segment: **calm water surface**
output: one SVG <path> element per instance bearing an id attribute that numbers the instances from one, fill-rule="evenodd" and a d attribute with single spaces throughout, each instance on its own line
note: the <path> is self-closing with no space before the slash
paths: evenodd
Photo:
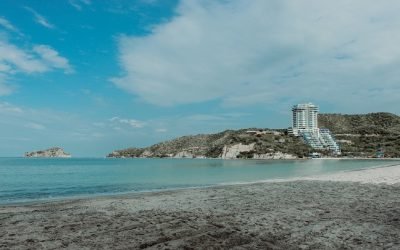
<path id="1" fill-rule="evenodd" d="M 0 158 L 0 204 L 72 197 L 80 197 L 109 194 L 150 191 L 193 187 L 197 187 L 240 182 L 248 182 L 280 178 L 286 178 L 331 173 L 346 170 L 352 170 L 392 164 L 400 164 L 398 161 L 369 160 L 309 160 L 287 161 L 257 160 L 223 160 L 201 159 L 110 159 L 94 158 L 48 159 L 20 158 Z"/>

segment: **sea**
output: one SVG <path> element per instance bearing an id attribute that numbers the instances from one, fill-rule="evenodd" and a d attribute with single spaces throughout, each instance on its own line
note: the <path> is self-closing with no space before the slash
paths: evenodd
<path id="1" fill-rule="evenodd" d="M 334 173 L 339 171 L 364 169 L 388 165 L 400 164 L 400 161 L 382 160 L 347 160 L 333 159 L 326 160 L 320 159 L 298 160 L 233 160 L 211 159 L 128 159 L 100 158 L 0 158 L 0 204 L 8 204 L 28 202 L 47 201 L 60 199 L 79 198 L 109 195 L 181 189 L 254 182 L 276 179 L 282 179 Z"/>

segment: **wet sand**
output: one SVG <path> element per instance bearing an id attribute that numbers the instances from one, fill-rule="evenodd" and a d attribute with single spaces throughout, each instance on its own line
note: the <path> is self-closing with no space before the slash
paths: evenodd
<path id="1" fill-rule="evenodd" d="M 116 196 L 22 205 L 0 206 L 0 249 L 244 249 L 400 249 L 400 166 L 391 167 L 349 172 L 321 177 L 312 177 L 289 181 L 226 186 L 191 190 L 184 190 L 132 195 Z"/>

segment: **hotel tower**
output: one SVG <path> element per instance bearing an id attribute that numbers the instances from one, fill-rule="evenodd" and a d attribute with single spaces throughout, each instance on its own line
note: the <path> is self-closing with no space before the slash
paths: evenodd
<path id="1" fill-rule="evenodd" d="M 317 106 L 311 103 L 306 103 L 308 104 L 298 104 L 293 106 L 292 110 L 293 114 L 292 123 L 293 134 L 297 136 L 300 134 L 306 132 L 319 134 L 318 123 L 318 114 L 319 110 Z"/>
<path id="2" fill-rule="evenodd" d="M 328 128 L 318 128 L 318 117 L 319 107 L 311 103 L 304 104 L 297 104 L 292 107 L 292 127 L 288 129 L 289 134 L 291 134 L 295 136 L 302 137 L 303 141 L 315 149 L 322 150 L 328 150 L 332 151 L 336 156 L 341 154 L 340 148 L 333 135 Z"/>

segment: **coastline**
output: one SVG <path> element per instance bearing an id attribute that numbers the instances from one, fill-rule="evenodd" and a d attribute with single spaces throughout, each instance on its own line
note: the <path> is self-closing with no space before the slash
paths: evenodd
<path id="1" fill-rule="evenodd" d="M 395 174 L 391 173 L 387 176 L 385 176 L 386 170 L 385 172 L 379 171 L 379 173 L 385 175 L 379 181 L 373 179 L 371 183 L 375 183 L 395 184 L 400 182 L 400 164 L 387 164 L 385 165 L 376 165 L 378 166 L 352 170 L 346 170 L 335 173 L 323 174 L 300 177 L 288 178 L 281 178 L 261 180 L 251 181 L 245 181 L 229 182 L 198 186 L 179 187 L 160 189 L 137 191 L 131 191 L 112 193 L 101 193 L 88 195 L 84 194 L 75 196 L 70 196 L 49 198 L 45 198 L 34 200 L 10 202 L 6 203 L 0 203 L 0 207 L 15 206 L 22 206 L 52 204 L 50 203 L 77 201 L 82 200 L 121 197 L 134 197 L 142 195 L 159 194 L 170 192 L 189 190 L 198 190 L 212 188 L 227 187 L 239 185 L 249 185 L 267 183 L 269 183 L 303 181 L 334 181 L 353 182 L 368 183 L 368 180 L 366 181 L 358 177 L 351 179 L 351 176 L 355 176 L 360 171 L 366 171 L 365 173 L 371 172 L 366 170 L 394 167 L 398 166 Z M 245 161 L 269 161 L 271 160 L 255 159 L 240 159 Z M 335 158 L 318 158 L 314 160 L 342 160 Z M 235 161 L 239 159 L 219 159 L 225 161 Z M 300 161 L 312 160 L 310 159 L 292 159 L 291 161 L 301 160 Z M 358 159 L 359 160 L 372 160 L 368 158 Z M 270 161 L 277 161 L 275 158 Z M 174 158 L 166 158 L 170 160 Z M 353 175 L 350 173 L 354 172 Z"/>
<path id="2" fill-rule="evenodd" d="M 236 247 L 257 249 L 274 248 L 297 248 L 304 249 L 327 248 L 380 248 L 395 249 L 400 247 L 399 209 L 400 191 L 400 165 L 395 165 L 355 171 L 343 172 L 339 174 L 294 179 L 231 185 L 223 185 L 215 187 L 108 196 L 30 204 L 0 206 L 0 249 L 57 248 L 75 249 L 80 248 L 95 249 L 118 248 L 150 248 L 154 249 L 203 248 L 215 247 L 224 249 Z"/>
<path id="3" fill-rule="evenodd" d="M 248 160 L 252 161 L 257 160 L 272 160 L 276 161 L 283 160 L 334 160 L 374 160 L 381 161 L 379 160 L 387 161 L 394 160 L 392 161 L 400 160 L 400 158 L 396 157 L 386 158 L 364 157 L 323 157 L 317 158 L 307 157 L 299 158 L 301 157 L 293 158 L 264 158 L 266 159 L 260 158 L 233 158 L 211 157 L 158 157 L 113 157 L 107 156 L 105 157 L 96 157 L 94 158 L 115 159 L 183 159 L 206 160 Z M 71 157 L 74 158 L 80 158 L 78 157 Z"/>

